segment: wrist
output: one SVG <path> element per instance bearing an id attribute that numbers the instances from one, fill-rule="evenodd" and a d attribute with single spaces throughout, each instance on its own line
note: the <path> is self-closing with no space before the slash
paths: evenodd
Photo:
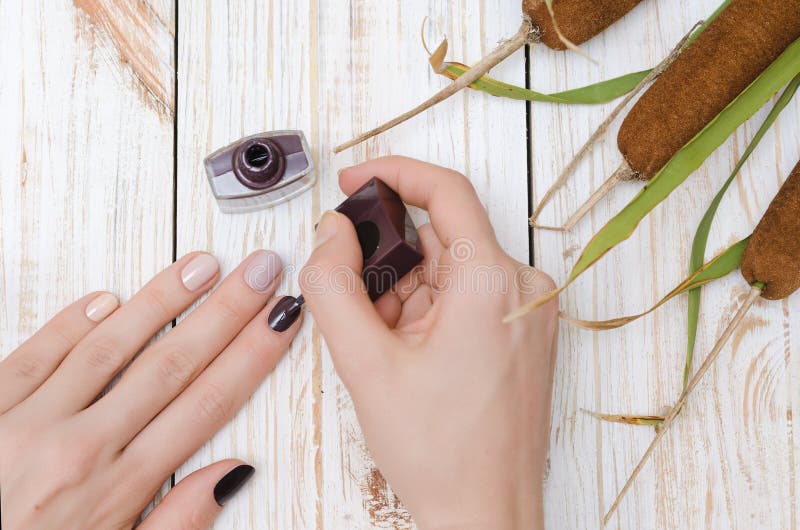
<path id="1" fill-rule="evenodd" d="M 458 509 L 446 510 L 441 508 L 438 513 L 425 517 L 415 518 L 420 530 L 539 530 L 544 528 L 543 505 L 543 498 L 541 487 L 537 487 L 532 493 L 529 489 L 525 494 L 513 493 L 480 508 L 474 505 L 469 509 Z"/>

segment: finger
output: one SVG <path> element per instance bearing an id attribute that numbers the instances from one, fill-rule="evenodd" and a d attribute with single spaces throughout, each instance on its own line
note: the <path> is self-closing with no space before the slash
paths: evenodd
<path id="1" fill-rule="evenodd" d="M 156 332 L 168 324 L 215 283 L 219 275 L 219 266 L 215 258 L 209 254 L 200 252 L 187 255 L 157 275 L 126 303 L 83 339 L 64 360 L 57 370 L 31 398 L 33 406 L 48 416 L 70 414 L 86 407 Z"/>
<path id="2" fill-rule="evenodd" d="M 486 212 L 469 180 L 458 172 L 431 164 L 408 158 L 396 156 L 389 156 L 371 160 L 356 166 L 344 169 L 340 172 L 339 179 L 342 190 L 349 195 L 373 177 L 378 177 L 399 194 L 403 201 L 428 211 L 434 228 L 443 244 L 447 247 L 456 239 L 465 237 L 480 240 L 494 240 L 494 233 Z"/>
<path id="3" fill-rule="evenodd" d="M 433 299 L 431 287 L 428 285 L 421 285 L 404 303 L 396 325 L 397 329 L 403 329 L 424 318 L 433 305 Z"/>
<path id="4" fill-rule="evenodd" d="M 179 482 L 144 520 L 138 528 L 142 530 L 180 529 L 187 530 L 204 530 L 210 527 L 221 511 L 223 506 L 253 475 L 255 471 L 253 467 L 239 460 L 225 460 L 197 470 Z"/>
<path id="5" fill-rule="evenodd" d="M 21 402 L 39 388 L 54 371 L 77 343 L 117 308 L 119 304 L 115 296 L 106 292 L 96 292 L 85 296 L 62 310 L 30 338 L 0 363 L 0 387 L 3 391 L 0 395 L 0 415 Z"/>
<path id="6" fill-rule="evenodd" d="M 273 252 L 262 250 L 252 254 L 223 281 L 216 291 L 176 327 L 140 355 L 110 392 L 84 412 L 98 419 L 97 424 L 102 425 L 122 447 L 196 378 L 221 351 L 225 348 L 265 305 L 274 292 L 282 268 L 280 258 Z"/>
<path id="7" fill-rule="evenodd" d="M 439 239 L 435 231 L 430 223 L 425 223 L 418 228 L 417 231 L 419 242 L 418 244 L 423 254 L 424 258 L 422 265 L 426 268 L 430 266 L 432 262 L 437 261 L 445 251 L 446 249 Z"/>
<path id="8" fill-rule="evenodd" d="M 124 469 L 131 470 L 132 480 L 141 480 L 145 484 L 158 482 L 164 469 L 175 469 L 194 453 L 232 418 L 282 357 L 299 329 L 302 318 L 298 318 L 289 328 L 281 332 L 272 331 L 267 324 L 267 315 L 278 301 L 273 299 L 245 328 L 196 380 L 139 433 L 123 451 L 120 457 Z"/>
<path id="9" fill-rule="evenodd" d="M 339 375 L 346 380 L 350 379 L 355 369 L 380 361 L 379 353 L 393 337 L 389 329 L 371 302 L 360 276 L 363 265 L 362 253 L 354 227 L 347 217 L 333 210 L 324 214 L 318 225 L 316 247 L 302 271 L 299 283 L 307 304 L 328 344 Z M 365 355 L 365 345 L 370 345 L 370 355 Z"/>
<path id="10" fill-rule="evenodd" d="M 377 299 L 374 304 L 375 309 L 381 318 L 390 329 L 394 327 L 400 315 L 402 307 L 402 301 L 398 293 L 391 291 L 386 292 Z"/>

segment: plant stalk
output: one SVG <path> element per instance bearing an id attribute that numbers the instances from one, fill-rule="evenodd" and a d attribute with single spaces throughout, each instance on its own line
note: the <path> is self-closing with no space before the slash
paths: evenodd
<path id="1" fill-rule="evenodd" d="M 602 521 L 603 527 L 607 524 L 660 441 L 667 432 L 686 402 L 689 396 L 709 370 L 732 335 L 742 321 L 753 304 L 761 294 L 763 286 L 753 285 L 750 290 L 744 302 L 722 334 L 705 360 L 684 390 L 675 405 L 669 412 L 659 430 L 604 517 Z"/>
<path id="2" fill-rule="evenodd" d="M 534 210 L 529 220 L 531 227 L 538 217 L 557 191 L 565 184 L 567 180 L 574 172 L 578 164 L 592 149 L 601 136 L 606 132 L 608 128 L 633 99 L 648 85 L 660 76 L 682 53 L 686 44 L 699 26 L 703 24 L 702 20 L 696 24 L 680 41 L 667 57 L 663 60 L 630 92 L 624 98 L 620 103 L 597 128 L 581 148 L 565 167 L 551 187 L 547 190 L 539 203 Z"/>
<path id="3" fill-rule="evenodd" d="M 517 33 L 509 39 L 502 42 L 492 51 L 449 85 L 419 105 L 395 118 L 334 148 L 334 153 L 338 153 L 390 129 L 404 122 L 446 99 L 472 84 L 483 76 L 491 69 L 530 41 L 536 33 L 530 20 L 526 17 Z"/>
<path id="4" fill-rule="evenodd" d="M 535 224 L 529 219 L 529 225 L 534 228 L 545 230 L 565 232 L 570 230 L 604 197 L 618 184 L 625 181 L 634 180 L 638 174 L 624 161 L 614 172 L 581 206 L 576 212 L 572 214 L 562 226 L 548 226 Z"/>

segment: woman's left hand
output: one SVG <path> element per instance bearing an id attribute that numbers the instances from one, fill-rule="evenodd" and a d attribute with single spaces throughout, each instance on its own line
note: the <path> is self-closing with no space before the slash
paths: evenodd
<path id="1" fill-rule="evenodd" d="M 277 254 L 260 250 L 250 256 L 222 282 L 218 289 L 183 321 L 131 361 L 149 339 L 211 288 L 219 279 L 219 263 L 209 254 L 197 252 L 186 255 L 154 278 L 122 307 L 110 293 L 93 293 L 68 306 L 0 364 L 0 518 L 3 529 L 131 528 L 168 476 L 230 420 L 282 356 L 299 328 L 299 319 L 284 332 L 276 332 L 268 327 L 267 315 L 277 301 L 271 300 L 282 268 Z M 197 471 L 182 480 L 146 518 L 140 529 L 182 528 L 198 529 L 210 527 L 225 501 L 253 474 L 253 468 L 237 460 L 224 460 Z M 106 395 L 98 396 L 124 367 L 128 369 Z"/>

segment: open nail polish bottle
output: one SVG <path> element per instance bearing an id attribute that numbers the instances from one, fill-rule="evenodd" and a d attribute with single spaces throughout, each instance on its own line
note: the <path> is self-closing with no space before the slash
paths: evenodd
<path id="1" fill-rule="evenodd" d="M 293 198 L 313 186 L 315 178 L 310 150 L 302 131 L 284 130 L 257 134 L 246 137 L 214 152 L 205 159 L 204 163 L 211 188 L 222 212 L 235 213 L 254 211 L 275 205 Z"/>
<path id="2" fill-rule="evenodd" d="M 416 248 L 418 239 L 417 232 L 404 204 L 398 194 L 377 178 L 373 178 L 335 209 L 349 218 L 355 227 L 364 259 L 362 275 L 370 297 L 374 301 L 423 260 L 423 256 Z"/>
<path id="3" fill-rule="evenodd" d="M 417 250 L 418 234 L 404 204 L 398 194 L 377 178 L 373 178 L 337 207 L 337 211 L 348 217 L 355 227 L 364 260 L 363 265 L 362 277 L 371 300 L 375 300 L 394 286 L 397 281 L 408 273 L 423 260 L 423 254 Z M 286 296 L 273 308 L 268 317 L 269 326 L 275 331 L 282 332 L 289 328 L 296 320 L 305 301 L 304 296 Z"/>

